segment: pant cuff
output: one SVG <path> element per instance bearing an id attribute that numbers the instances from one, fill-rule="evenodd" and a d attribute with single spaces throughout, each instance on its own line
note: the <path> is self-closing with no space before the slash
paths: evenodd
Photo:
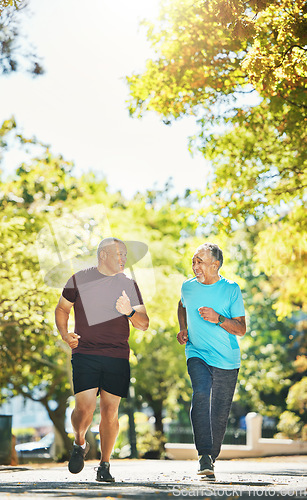
<path id="1" fill-rule="evenodd" d="M 200 451 L 198 450 L 197 449 L 198 453 L 199 456 L 204 455 L 211 455 L 211 450 L 204 450 Z"/>

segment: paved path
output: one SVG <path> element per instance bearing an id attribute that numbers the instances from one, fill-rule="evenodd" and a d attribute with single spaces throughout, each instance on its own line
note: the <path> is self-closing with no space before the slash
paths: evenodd
<path id="1" fill-rule="evenodd" d="M 263 459 L 253 459 L 222 461 L 216 462 L 216 482 L 202 480 L 197 474 L 197 461 L 145 460 L 112 460 L 111 470 L 116 479 L 116 483 L 99 483 L 95 481 L 95 467 L 98 462 L 88 461 L 80 474 L 74 476 L 67 471 L 67 464 L 24 465 L 13 467 L 0 466 L 0 498 L 6 498 L 10 500 L 20 500 L 20 494 L 23 499 L 44 500 L 73 497 L 81 499 L 91 498 L 128 499 L 163 500 L 167 498 L 176 498 L 195 497 L 215 500 L 220 498 L 239 499 L 256 499 L 262 497 L 279 497 L 289 499 L 298 499 L 307 498 L 307 456 L 298 457 L 278 457 Z"/>

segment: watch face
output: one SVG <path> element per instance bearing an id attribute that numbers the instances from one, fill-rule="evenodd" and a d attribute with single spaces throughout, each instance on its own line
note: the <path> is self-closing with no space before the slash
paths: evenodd
<path id="1" fill-rule="evenodd" d="M 218 325 L 222 324 L 225 320 L 226 319 L 223 315 L 219 315 L 218 321 Z"/>

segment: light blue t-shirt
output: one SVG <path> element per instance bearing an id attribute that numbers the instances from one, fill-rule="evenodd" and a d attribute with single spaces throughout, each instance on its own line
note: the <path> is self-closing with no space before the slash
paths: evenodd
<path id="1" fill-rule="evenodd" d="M 186 345 L 186 358 L 198 357 L 204 360 L 208 365 L 224 369 L 234 369 L 240 367 L 240 349 L 236 336 L 227 332 L 222 327 L 204 320 L 200 315 L 198 308 L 203 307 L 209 307 L 214 309 L 218 313 L 228 318 L 245 316 L 243 301 L 239 285 L 220 276 L 220 280 L 214 284 L 206 285 L 199 282 L 194 278 L 185 281 L 182 286 L 181 295 L 181 300 L 183 305 L 186 309 L 187 316 L 188 334 L 189 339 Z"/>

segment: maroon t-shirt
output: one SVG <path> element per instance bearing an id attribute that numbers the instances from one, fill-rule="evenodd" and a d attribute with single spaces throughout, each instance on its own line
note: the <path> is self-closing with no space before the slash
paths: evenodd
<path id="1" fill-rule="evenodd" d="M 142 297 L 136 282 L 122 273 L 111 276 L 102 275 L 95 266 L 78 272 L 69 279 L 62 292 L 63 297 L 74 304 L 75 322 L 75 331 L 80 337 L 78 347 L 72 350 L 73 353 L 79 353 L 100 355 L 112 357 L 129 359 L 129 321 L 127 317 L 116 310 L 116 301 L 122 295 L 123 289 L 127 293 L 132 307 L 143 303 Z"/>

